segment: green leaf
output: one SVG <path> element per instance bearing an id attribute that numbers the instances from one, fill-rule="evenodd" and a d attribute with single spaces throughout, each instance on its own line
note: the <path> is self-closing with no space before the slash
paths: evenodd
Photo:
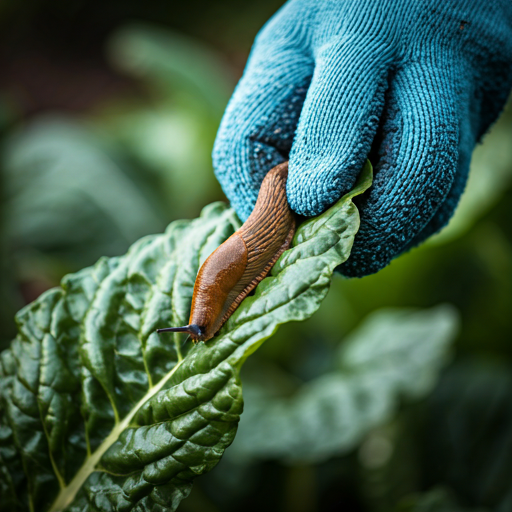
<path id="1" fill-rule="evenodd" d="M 211 152 L 220 120 L 233 89 L 233 85 L 229 79 L 230 73 L 223 61 L 222 56 L 209 47 L 175 32 L 148 24 L 129 24 L 115 31 L 108 41 L 108 53 L 113 65 L 121 71 L 136 79 L 148 94 L 144 99 L 126 93 L 105 104 L 103 108 L 95 113 L 95 123 L 98 131 L 121 147 L 127 156 L 148 168 L 158 179 L 160 195 L 165 199 L 165 207 L 171 218 L 179 216 L 194 217 L 198 214 L 200 206 L 222 197 L 222 192 L 212 170 Z"/>
<path id="2" fill-rule="evenodd" d="M 321 461 L 333 456 L 343 454 L 354 448 L 370 430 L 390 420 L 397 411 L 400 398 L 420 399 L 430 392 L 436 382 L 439 371 L 445 362 L 458 327 L 458 316 L 452 307 L 444 305 L 421 311 L 397 310 L 381 310 L 370 315 L 363 323 L 339 348 L 338 370 L 325 374 L 302 385 L 290 396 L 280 396 L 278 390 L 248 382 L 245 383 L 246 407 L 237 438 L 229 455 L 234 457 L 277 458 L 293 463 L 308 463 Z M 263 378 L 268 381 L 266 371 Z"/>
<path id="3" fill-rule="evenodd" d="M 334 269 L 348 257 L 360 218 L 351 198 L 371 186 L 371 166 L 367 163 L 357 186 L 324 214 L 299 226 L 291 249 L 283 254 L 267 277 L 233 315 L 216 338 L 205 344 L 181 346 L 181 336 L 157 336 L 155 328 L 187 323 L 194 281 L 200 265 L 209 254 L 239 226 L 234 212 L 219 202 L 206 207 L 198 220 L 172 222 L 165 234 L 146 237 L 135 243 L 125 256 L 100 260 L 97 265 L 64 278 L 61 288 L 51 290 L 17 314 L 19 334 L 0 359 L 2 410 L 2 470 L 12 481 L 4 491 L 12 504 L 8 510 L 15 510 L 14 499 L 25 500 L 23 509 L 42 511 L 129 510 L 173 511 L 188 493 L 195 477 L 212 469 L 234 438 L 243 405 L 239 372 L 243 361 L 283 323 L 312 316 L 327 293 Z"/>
<path id="4" fill-rule="evenodd" d="M 110 39 L 108 46 L 110 58 L 115 66 L 128 73 L 147 82 L 163 96 L 179 96 L 181 100 L 194 102 L 201 101 L 202 107 L 210 110 L 213 115 L 220 118 L 225 108 L 233 86 L 227 78 L 230 74 L 220 55 L 207 46 L 183 35 L 148 24 L 131 24 L 117 30 Z"/>
<path id="5" fill-rule="evenodd" d="M 95 261 L 101 254 L 118 254 L 125 251 L 130 244 L 145 234 L 164 227 L 154 207 L 138 186 L 94 136 L 79 123 L 68 118 L 46 116 L 38 119 L 24 129 L 7 140 L 2 162 L 5 172 L 6 201 L 5 210 L 9 213 L 6 226 L 7 234 L 18 251 L 36 250 L 62 254 L 74 263 L 77 268 Z"/>

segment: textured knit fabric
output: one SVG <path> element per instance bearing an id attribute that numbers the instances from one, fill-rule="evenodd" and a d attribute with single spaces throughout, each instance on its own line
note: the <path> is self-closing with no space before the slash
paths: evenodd
<path id="1" fill-rule="evenodd" d="M 346 276 L 361 276 L 378 271 L 404 250 L 416 245 L 448 223 L 466 183 L 472 149 L 501 111 L 512 86 L 512 0 L 292 0 L 285 4 L 258 34 L 245 71 L 226 110 L 213 151 L 215 172 L 224 190 L 241 219 L 245 220 L 253 209 L 261 181 L 269 169 L 289 157 L 288 199 L 294 212 L 309 217 L 323 212 L 352 187 L 367 157 L 372 161 L 375 171 L 374 185 L 357 203 L 361 213 L 361 225 L 350 258 L 340 269 Z"/>

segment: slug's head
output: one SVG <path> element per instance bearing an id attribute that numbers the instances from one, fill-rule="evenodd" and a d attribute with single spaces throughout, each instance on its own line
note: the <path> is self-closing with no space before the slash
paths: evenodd
<path id="1" fill-rule="evenodd" d="M 159 329 L 156 330 L 157 333 L 168 332 L 181 332 L 188 333 L 193 341 L 205 341 L 205 330 L 199 326 L 195 324 L 190 324 L 190 325 L 179 327 L 174 327 Z"/>

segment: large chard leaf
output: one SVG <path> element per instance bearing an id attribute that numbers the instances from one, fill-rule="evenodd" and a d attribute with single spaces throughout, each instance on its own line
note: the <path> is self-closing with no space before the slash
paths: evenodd
<path id="1" fill-rule="evenodd" d="M 324 214 L 299 226 L 291 249 L 282 255 L 270 274 L 232 316 L 216 338 L 205 344 L 179 346 L 183 338 L 156 335 L 155 328 L 187 323 L 196 271 L 208 255 L 239 226 L 233 211 L 218 202 L 204 209 L 199 220 L 172 222 L 165 234 L 146 237 L 137 242 L 125 256 L 100 260 L 97 265 L 65 278 L 61 288 L 50 290 L 18 314 L 19 335 L 0 358 L 2 412 L 0 427 L 0 449 L 1 499 L 3 510 L 68 511 L 173 511 L 190 491 L 193 478 L 212 469 L 234 438 L 243 405 L 239 369 L 246 358 L 283 323 L 308 318 L 317 310 L 328 290 L 333 269 L 347 259 L 360 221 L 351 197 L 363 192 L 371 184 L 371 167 L 367 163 L 357 187 Z"/>

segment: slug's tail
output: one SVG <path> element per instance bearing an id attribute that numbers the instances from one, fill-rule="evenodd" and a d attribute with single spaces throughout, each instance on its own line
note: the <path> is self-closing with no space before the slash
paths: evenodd
<path id="1" fill-rule="evenodd" d="M 190 325 L 178 327 L 173 327 L 158 329 L 156 331 L 157 333 L 168 332 L 182 332 L 189 333 L 193 339 L 199 339 L 203 334 L 202 329 L 198 325 L 194 324 L 190 324 Z"/>

